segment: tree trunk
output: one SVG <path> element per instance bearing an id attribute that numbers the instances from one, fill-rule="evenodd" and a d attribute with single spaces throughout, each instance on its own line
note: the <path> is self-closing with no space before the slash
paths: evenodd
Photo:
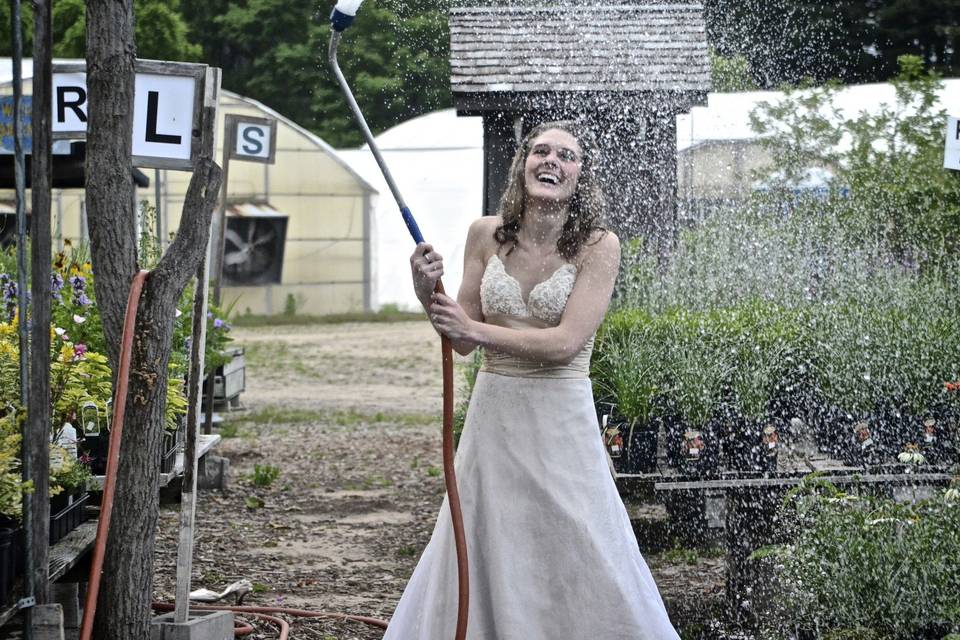
<path id="1" fill-rule="evenodd" d="M 46 497 L 49 492 L 49 435 L 51 431 L 50 378 L 51 255 L 50 190 L 52 180 L 51 159 L 51 4 L 46 0 L 35 0 L 32 122 L 32 196 L 31 237 L 32 307 L 30 393 L 29 398 L 29 434 L 26 438 L 30 443 L 33 459 L 29 467 L 34 470 L 34 497 L 31 501 L 33 542 L 28 566 L 33 573 L 34 596 L 39 604 L 47 604 L 50 595 L 48 577 L 49 549 L 48 545 L 50 506 Z"/>
<path id="2" fill-rule="evenodd" d="M 135 193 L 132 177 L 132 131 L 135 53 L 133 11 L 133 0 L 92 0 L 87 3 L 86 31 L 88 106 L 86 184 L 86 202 L 95 290 L 106 340 L 111 367 L 116 370 L 126 300 L 131 281 L 137 269 L 134 199 Z"/>
<path id="3" fill-rule="evenodd" d="M 146 281 L 137 315 L 126 411 L 111 530 L 107 544 L 93 637 L 114 640 L 142 640 L 150 637 L 154 545 L 158 508 L 159 462 L 166 397 L 167 377 L 176 304 L 206 250 L 211 217 L 218 195 L 222 172 L 208 155 L 199 158 L 189 185 L 177 237 Z M 87 5 L 87 81 L 89 100 L 87 168 L 87 206 L 96 292 L 112 367 L 116 372 L 126 299 L 137 264 L 133 183 L 131 176 L 131 141 L 135 55 L 132 0 L 88 0 Z M 214 110 L 205 108 L 203 130 L 208 136 L 213 130 Z"/>

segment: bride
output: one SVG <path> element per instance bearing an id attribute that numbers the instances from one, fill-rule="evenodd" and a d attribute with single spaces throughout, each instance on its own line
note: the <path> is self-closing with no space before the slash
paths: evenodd
<path id="1" fill-rule="evenodd" d="M 484 361 L 473 391 L 455 463 L 467 540 L 471 594 L 467 637 L 472 640 L 657 640 L 678 638 L 636 540 L 605 460 L 588 373 L 594 333 L 604 317 L 617 274 L 620 251 L 618 237 L 600 227 L 603 201 L 595 170 L 596 147 L 590 134 L 574 122 L 552 122 L 535 127 L 518 148 L 497 216 L 482 217 L 471 225 L 466 242 L 464 276 L 457 300 L 432 292 L 443 271 L 443 258 L 428 244 L 419 244 L 411 258 L 414 287 L 436 330 L 449 337 L 460 355 L 483 346 Z M 432 536 L 404 592 L 386 632 L 385 640 L 440 640 L 454 637 L 457 607 L 457 568 L 451 520 L 445 499 Z"/>

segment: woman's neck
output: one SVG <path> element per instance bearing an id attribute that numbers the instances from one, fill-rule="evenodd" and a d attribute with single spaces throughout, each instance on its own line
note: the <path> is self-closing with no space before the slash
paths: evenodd
<path id="1" fill-rule="evenodd" d="M 555 203 L 544 204 L 534 201 L 527 202 L 522 221 L 518 234 L 518 240 L 530 248 L 538 250 L 555 250 L 568 214 L 567 205 L 559 206 Z"/>

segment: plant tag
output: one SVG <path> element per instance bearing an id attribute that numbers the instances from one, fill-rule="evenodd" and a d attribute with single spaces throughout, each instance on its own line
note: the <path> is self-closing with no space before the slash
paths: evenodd
<path id="1" fill-rule="evenodd" d="M 695 457 L 699 457 L 700 453 L 700 449 L 695 447 L 691 447 L 688 451 L 690 456 Z"/>

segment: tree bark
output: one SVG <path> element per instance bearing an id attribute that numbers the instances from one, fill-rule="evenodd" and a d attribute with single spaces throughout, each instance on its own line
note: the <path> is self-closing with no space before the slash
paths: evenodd
<path id="1" fill-rule="evenodd" d="M 51 161 L 51 8 L 49 0 L 34 0 L 34 41 L 32 127 L 32 200 L 31 233 L 32 307 L 30 388 L 28 413 L 30 450 L 34 459 L 29 466 L 34 470 L 34 498 L 31 502 L 33 542 L 28 566 L 33 573 L 34 596 L 39 604 L 47 604 L 50 595 L 48 578 L 49 550 L 48 546 L 50 505 L 46 497 L 49 492 L 49 435 L 51 431 L 50 376 L 51 257 L 50 190 L 52 178 Z"/>
<path id="2" fill-rule="evenodd" d="M 111 366 L 116 370 L 126 300 L 132 278 L 137 269 L 134 199 L 135 193 L 132 177 L 132 129 L 135 57 L 133 0 L 92 0 L 87 3 L 86 38 L 87 46 L 88 123 L 87 128 L 86 203 L 95 288 Z"/>
<path id="3" fill-rule="evenodd" d="M 150 637 L 154 545 L 158 513 L 159 463 L 166 398 L 167 377 L 176 305 L 189 279 L 196 271 L 207 246 L 211 216 L 219 193 L 221 171 L 208 155 L 199 157 L 189 186 L 177 236 L 146 281 L 136 321 L 127 404 L 111 531 L 107 544 L 93 637 L 114 640 L 142 640 Z M 87 175 L 87 205 L 96 292 L 112 367 L 116 370 L 126 298 L 137 264 L 133 183 L 131 177 L 131 141 L 135 55 L 132 0 L 88 0 L 87 5 L 87 81 L 89 100 Z M 215 110 L 205 108 L 203 129 L 208 136 L 213 130 Z"/>

